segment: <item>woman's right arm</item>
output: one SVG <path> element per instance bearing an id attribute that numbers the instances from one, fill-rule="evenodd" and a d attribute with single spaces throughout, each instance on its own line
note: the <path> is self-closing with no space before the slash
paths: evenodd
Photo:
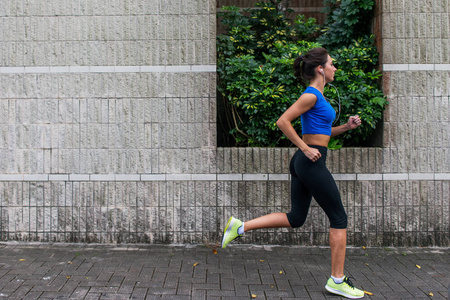
<path id="1" fill-rule="evenodd" d="M 312 94 L 303 94 L 292 106 L 287 109 L 277 121 L 276 124 L 289 140 L 297 146 L 310 160 L 315 161 L 322 156 L 316 148 L 310 148 L 300 137 L 295 130 L 292 125 L 292 121 L 300 116 L 304 113 L 311 109 L 315 104 L 317 100 L 316 96 Z"/>

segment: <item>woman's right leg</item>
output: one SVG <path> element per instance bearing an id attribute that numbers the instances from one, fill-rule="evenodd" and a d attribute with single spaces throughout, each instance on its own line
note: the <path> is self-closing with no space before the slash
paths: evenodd
<path id="1" fill-rule="evenodd" d="M 273 213 L 247 221 L 244 223 L 240 220 L 233 217 L 229 219 L 224 231 L 222 239 L 222 248 L 226 248 L 227 244 L 239 237 L 246 231 L 264 228 L 296 227 L 300 227 L 304 222 L 308 213 L 309 207 L 311 200 L 311 195 L 302 183 L 296 177 L 292 177 L 291 182 L 291 198 L 292 206 L 291 210 L 288 214 L 279 212 Z"/>
<path id="2" fill-rule="evenodd" d="M 312 197 L 310 192 L 298 178 L 294 174 L 291 178 L 291 210 L 288 214 L 279 212 L 273 213 L 248 221 L 244 223 L 244 232 L 251 230 L 265 228 L 293 227 L 294 228 L 301 227 L 304 223 L 308 214 L 309 209 Z"/>
<path id="3" fill-rule="evenodd" d="M 243 235 L 244 232 L 251 230 L 266 228 L 272 228 L 289 227 L 296 228 L 303 225 L 307 217 L 312 197 L 312 196 L 309 190 L 299 179 L 295 170 L 296 165 L 308 160 L 299 149 L 299 151 L 292 159 L 290 164 L 291 178 L 291 210 L 288 214 L 279 212 L 266 215 L 251 220 L 244 223 L 240 220 L 233 217 L 230 217 L 224 231 L 222 239 L 222 248 L 226 247 L 228 243 Z M 297 154 L 301 154 L 299 158 Z"/>
<path id="4" fill-rule="evenodd" d="M 244 223 L 244 230 L 245 232 L 251 230 L 259 229 L 264 228 L 272 228 L 287 227 L 291 227 L 291 226 L 288 220 L 286 213 L 282 213 L 278 212 L 277 213 L 273 213 L 248 221 Z"/>

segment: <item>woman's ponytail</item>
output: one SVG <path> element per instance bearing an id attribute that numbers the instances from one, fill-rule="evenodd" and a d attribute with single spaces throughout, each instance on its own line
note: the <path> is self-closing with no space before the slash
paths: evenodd
<path id="1" fill-rule="evenodd" d="M 294 71 L 294 75 L 299 83 L 303 83 L 302 72 L 302 63 L 304 59 L 304 57 L 303 55 L 299 55 L 294 61 L 294 66 L 293 64 Z"/>
<path id="2" fill-rule="evenodd" d="M 320 48 L 314 48 L 309 51 L 304 55 L 301 55 L 294 60 L 294 64 L 293 66 L 294 70 L 294 74 L 297 79 L 299 83 L 304 83 L 312 79 L 316 76 L 315 72 L 315 68 L 320 65 L 324 67 L 327 62 L 328 58 L 328 53 L 326 49 L 318 47 Z"/>

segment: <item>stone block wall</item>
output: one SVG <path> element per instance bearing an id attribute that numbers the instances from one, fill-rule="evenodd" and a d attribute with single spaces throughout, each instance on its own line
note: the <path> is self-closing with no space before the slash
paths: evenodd
<path id="1" fill-rule="evenodd" d="M 420 238 L 417 244 L 442 245 L 449 245 L 450 228 L 449 216 L 450 212 L 448 183 L 450 167 L 449 162 L 449 124 L 450 77 L 449 50 L 450 9 L 448 0 L 428 1 L 414 1 L 380 1 L 381 11 L 381 39 L 382 67 L 384 74 L 384 88 L 390 104 L 384 116 L 383 172 L 403 176 L 406 180 L 399 180 L 385 190 L 386 196 L 390 196 L 391 203 L 399 206 L 398 222 L 391 223 L 393 237 L 406 237 L 412 240 L 418 230 Z"/>
<path id="2" fill-rule="evenodd" d="M 134 1 L 61 0 L 39 1 L 5 0 L 0 3 L 0 182 L 1 240 L 52 241 L 174 241 L 167 232 L 176 225 L 166 220 L 176 213 L 169 208 L 175 200 L 169 194 L 173 180 L 191 180 L 191 174 L 215 174 L 216 136 L 216 77 L 215 72 L 216 2 L 208 0 Z"/>
<path id="3" fill-rule="evenodd" d="M 59 242 L 142 243 L 217 243 L 229 215 L 247 219 L 277 211 L 289 211 L 290 192 L 288 164 L 295 149 L 282 148 L 218 148 L 216 142 L 216 81 L 215 71 L 216 1 L 173 0 L 81 1 L 58 0 L 41 1 L 1 0 L 0 8 L 0 240 Z M 379 38 L 385 93 L 391 103 L 384 116 L 383 145 L 379 148 L 348 148 L 329 152 L 327 163 L 336 180 L 349 216 L 349 244 L 371 246 L 450 246 L 449 88 L 449 0 L 427 1 L 396 1 L 378 0 L 377 22 L 382 25 Z M 301 229 L 265 229 L 245 236 L 243 243 L 327 245 L 328 219 L 314 201 L 307 222 Z"/>

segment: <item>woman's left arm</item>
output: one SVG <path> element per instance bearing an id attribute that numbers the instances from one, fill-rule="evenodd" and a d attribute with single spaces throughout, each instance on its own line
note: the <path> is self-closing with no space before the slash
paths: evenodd
<path id="1" fill-rule="evenodd" d="M 358 115 L 354 115 L 356 116 L 350 116 L 348 122 L 345 124 L 339 126 L 333 127 L 332 128 L 331 137 L 333 137 L 343 133 L 349 130 L 355 129 L 356 128 L 361 125 L 361 120 Z"/>

